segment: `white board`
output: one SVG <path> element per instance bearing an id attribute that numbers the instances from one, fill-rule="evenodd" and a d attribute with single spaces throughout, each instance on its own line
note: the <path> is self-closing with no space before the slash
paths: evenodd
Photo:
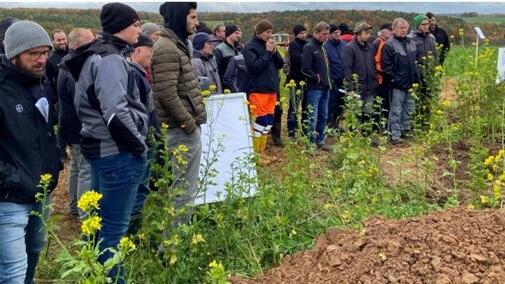
<path id="1" fill-rule="evenodd" d="M 497 70 L 497 75 L 496 84 L 498 84 L 504 81 L 505 81 L 505 47 L 504 49 L 503 47 L 498 49 L 498 53 Z"/>
<path id="2" fill-rule="evenodd" d="M 202 135 L 202 155 L 200 169 L 200 184 L 204 183 L 205 192 L 199 192 L 195 203 L 197 205 L 222 201 L 226 196 L 226 186 L 230 184 L 233 178 L 238 179 L 239 172 L 246 175 L 248 179 L 254 180 L 254 183 L 249 183 L 246 189 L 240 187 L 240 195 L 243 197 L 249 197 L 254 195 L 257 187 L 256 178 L 256 165 L 249 158 L 253 152 L 251 127 L 245 93 L 232 93 L 234 94 L 217 95 L 208 97 L 205 101 L 207 113 L 207 124 L 201 125 Z M 209 177 L 209 172 L 214 172 L 217 174 L 213 177 Z"/>
<path id="3" fill-rule="evenodd" d="M 481 40 L 485 39 L 485 36 L 480 27 L 474 27 L 475 30 L 480 39 L 483 39 Z"/>

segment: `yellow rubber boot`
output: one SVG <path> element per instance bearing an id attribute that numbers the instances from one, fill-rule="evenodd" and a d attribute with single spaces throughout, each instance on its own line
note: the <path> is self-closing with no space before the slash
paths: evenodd
<path id="1" fill-rule="evenodd" d="M 263 153 L 265 152 L 267 143 L 268 135 L 261 135 L 260 140 L 260 146 L 259 150 L 260 149 L 259 153 Z"/>
<path id="2" fill-rule="evenodd" d="M 261 150 L 262 136 L 257 136 L 259 137 L 255 137 L 251 138 L 253 139 L 253 148 L 255 152 L 255 153 L 259 154 Z"/>

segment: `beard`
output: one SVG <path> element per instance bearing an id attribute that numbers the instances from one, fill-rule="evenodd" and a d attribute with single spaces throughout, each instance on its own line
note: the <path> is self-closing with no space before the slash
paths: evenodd
<path id="1" fill-rule="evenodd" d="M 25 64 L 19 60 L 15 60 L 14 65 L 24 73 L 32 77 L 40 79 L 41 78 L 45 77 L 46 73 L 46 70 L 45 65 L 39 66 L 35 65 L 29 66 Z"/>

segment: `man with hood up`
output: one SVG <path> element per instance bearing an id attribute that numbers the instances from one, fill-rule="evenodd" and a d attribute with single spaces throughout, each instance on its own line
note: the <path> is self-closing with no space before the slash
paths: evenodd
<path id="1" fill-rule="evenodd" d="M 175 179 L 172 187 L 176 189 L 185 189 L 184 193 L 175 199 L 175 205 L 176 209 L 193 204 L 197 193 L 199 166 L 202 149 L 200 125 L 206 123 L 207 117 L 202 95 L 198 87 L 198 83 L 191 64 L 191 55 L 188 45 L 188 36 L 194 33 L 197 22 L 197 2 L 166 2 L 160 6 L 160 13 L 164 19 L 164 23 L 160 39 L 155 43 L 153 57 L 151 65 L 154 84 L 154 99 L 158 122 L 168 125 L 167 145 L 170 151 L 184 144 L 188 150 L 182 156 L 188 164 L 177 166 L 177 157 L 172 157 L 174 175 Z M 175 225 L 189 222 L 192 214 L 191 206 L 189 206 L 187 214 L 176 220 Z"/>

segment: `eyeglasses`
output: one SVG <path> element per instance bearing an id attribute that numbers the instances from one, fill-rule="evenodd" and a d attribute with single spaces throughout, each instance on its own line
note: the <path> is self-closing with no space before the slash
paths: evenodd
<path id="1" fill-rule="evenodd" d="M 32 51 L 28 52 L 28 54 L 30 57 L 30 58 L 34 59 L 38 59 L 43 56 L 46 57 L 48 57 L 49 51 L 47 50 L 45 51 Z"/>

